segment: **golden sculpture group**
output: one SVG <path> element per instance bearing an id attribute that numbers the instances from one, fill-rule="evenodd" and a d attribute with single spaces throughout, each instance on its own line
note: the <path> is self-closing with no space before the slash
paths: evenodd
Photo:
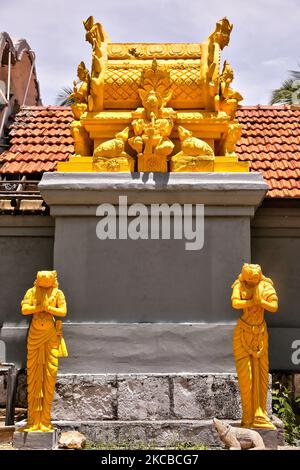
<path id="1" fill-rule="evenodd" d="M 111 43 L 102 25 L 90 17 L 84 23 L 86 39 L 92 47 L 92 60 L 91 73 L 81 61 L 77 71 L 79 82 L 74 81 L 73 102 L 72 109 L 74 117 L 71 127 L 76 152 L 69 160 L 58 164 L 58 171 L 67 172 L 82 171 L 117 172 L 147 171 L 156 172 L 202 172 L 213 171 L 222 172 L 249 171 L 248 162 L 239 162 L 235 152 L 235 146 L 241 135 L 241 127 L 234 117 L 242 96 L 231 87 L 234 76 L 231 66 L 226 60 L 221 71 L 220 66 L 220 53 L 229 42 L 232 26 L 226 18 L 217 22 L 215 30 L 202 44 L 155 44 L 137 43 L 125 44 Z"/>
<path id="2" fill-rule="evenodd" d="M 38 271 L 33 287 L 27 291 L 22 302 L 22 315 L 32 315 L 28 338 L 27 349 L 27 374 L 28 396 L 28 412 L 27 425 L 19 430 L 28 432 L 37 431 L 48 432 L 53 430 L 51 423 L 51 409 L 55 388 L 56 378 L 58 366 L 58 357 L 65 357 L 68 355 L 65 343 L 62 334 L 62 322 L 59 320 L 55 320 L 54 316 L 65 317 L 67 312 L 66 301 L 63 293 L 58 288 L 57 275 L 56 271 Z"/>
<path id="3" fill-rule="evenodd" d="M 253 428 L 275 428 L 268 417 L 266 408 L 267 398 L 269 365 L 268 360 L 268 336 L 266 323 L 264 319 L 264 309 L 274 314 L 278 308 L 278 301 L 272 280 L 267 278 L 262 274 L 261 267 L 255 264 L 244 264 L 240 275 L 233 285 L 232 300 L 232 307 L 236 309 L 243 309 L 243 314 L 239 319 L 234 333 L 233 348 L 240 389 L 242 405 L 242 427 Z"/>

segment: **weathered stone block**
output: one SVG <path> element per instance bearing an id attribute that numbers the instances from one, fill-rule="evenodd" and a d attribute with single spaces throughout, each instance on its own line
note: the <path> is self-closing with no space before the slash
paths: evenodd
<path id="1" fill-rule="evenodd" d="M 114 375 L 68 375 L 64 376 L 58 376 L 56 385 L 56 389 L 52 409 L 52 419 L 57 420 L 69 418 L 67 420 L 91 420 L 112 419 L 116 418 L 116 400 L 117 394 L 116 379 Z"/>
<path id="2" fill-rule="evenodd" d="M 239 389 L 236 375 L 230 374 L 194 374 L 188 374 L 176 376 L 172 379 L 174 388 L 173 392 L 174 408 L 174 417 L 177 419 L 207 419 L 215 417 L 222 419 L 239 419 L 241 415 Z"/>
<path id="3" fill-rule="evenodd" d="M 164 375 L 159 376 L 145 375 L 133 375 L 123 376 L 118 376 L 118 420 L 155 420 L 168 419 L 170 415 L 170 402 L 169 383 L 168 376 Z"/>

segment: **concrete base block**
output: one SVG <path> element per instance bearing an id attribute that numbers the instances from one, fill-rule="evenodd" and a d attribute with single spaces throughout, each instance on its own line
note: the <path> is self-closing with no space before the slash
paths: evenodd
<path id="1" fill-rule="evenodd" d="M 13 447 L 20 450 L 51 450 L 57 448 L 57 433 L 56 429 L 51 432 L 24 432 L 18 431 L 14 432 L 13 439 Z"/>

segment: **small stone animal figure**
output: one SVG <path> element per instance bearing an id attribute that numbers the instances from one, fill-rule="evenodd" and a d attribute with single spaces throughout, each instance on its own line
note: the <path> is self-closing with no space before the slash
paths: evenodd
<path id="1" fill-rule="evenodd" d="M 205 159 L 209 159 L 214 160 L 214 153 L 212 148 L 204 141 L 195 137 L 193 137 L 192 132 L 186 129 L 181 126 L 178 126 L 178 132 L 181 143 L 182 156 L 192 156 L 207 157 Z"/>
<path id="2" fill-rule="evenodd" d="M 229 450 L 244 450 L 248 449 L 253 450 L 261 450 L 266 449 L 262 438 L 259 433 L 255 431 L 250 429 L 230 426 L 229 424 L 214 418 L 213 422 L 221 440 Z"/>
<path id="3" fill-rule="evenodd" d="M 127 141 L 129 132 L 129 127 L 127 127 L 122 131 L 115 134 L 115 138 L 102 143 L 97 146 L 94 152 L 94 160 L 100 157 L 107 157 L 112 158 L 119 157 L 127 155 L 124 150 L 125 146 L 125 142 Z"/>

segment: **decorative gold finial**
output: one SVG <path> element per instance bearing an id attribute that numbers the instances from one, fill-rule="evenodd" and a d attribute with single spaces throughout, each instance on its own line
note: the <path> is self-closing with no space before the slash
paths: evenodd
<path id="1" fill-rule="evenodd" d="M 214 32 L 208 37 L 213 39 L 213 42 L 217 43 L 219 46 L 221 50 L 223 50 L 225 46 L 229 44 L 231 32 L 233 28 L 233 26 L 225 16 L 223 19 L 219 20 L 216 24 L 216 26 Z"/>

